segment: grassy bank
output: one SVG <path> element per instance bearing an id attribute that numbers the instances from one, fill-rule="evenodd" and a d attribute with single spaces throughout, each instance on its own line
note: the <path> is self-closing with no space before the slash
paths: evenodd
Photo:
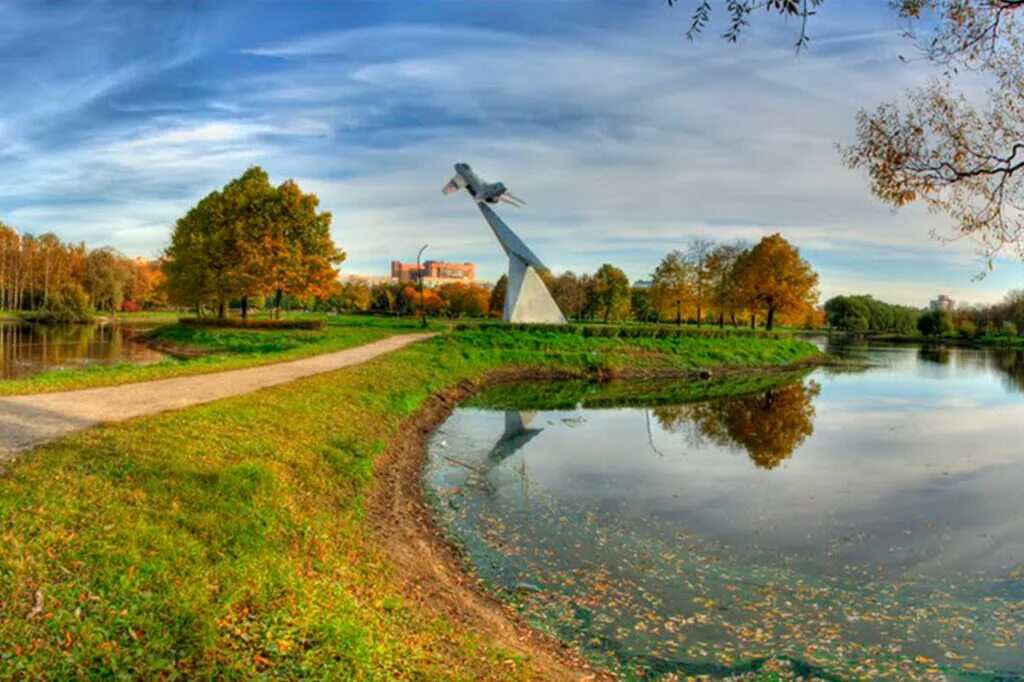
<path id="1" fill-rule="evenodd" d="M 357 367 L 201 407 L 87 431 L 26 454 L 0 481 L 0 678 L 206 678 L 429 679 L 531 679 L 530 662 L 513 657 L 444 616 L 425 609 L 397 585 L 396 570 L 381 553 L 368 526 L 364 507 L 376 457 L 432 393 L 463 380 L 477 380 L 499 366 L 531 366 L 577 372 L 635 362 L 647 368 L 716 366 L 728 361 L 747 366 L 784 364 L 814 355 L 814 347 L 794 340 L 747 339 L 743 347 L 722 339 L 676 339 L 672 348 L 616 339 L 579 339 L 554 345 L 542 335 L 469 332 L 437 338 Z"/>
<path id="2" fill-rule="evenodd" d="M 323 330 L 227 329 L 188 327 L 174 323 L 158 326 L 146 334 L 147 342 L 157 348 L 177 355 L 155 364 L 139 365 L 128 363 L 46 371 L 24 379 L 0 381 L 0 395 L 10 395 L 80 389 L 207 373 L 297 359 L 357 346 L 396 334 L 422 331 L 418 320 L 351 316 L 318 316 L 328 321 Z M 444 330 L 443 325 L 433 323 L 432 330 Z"/>

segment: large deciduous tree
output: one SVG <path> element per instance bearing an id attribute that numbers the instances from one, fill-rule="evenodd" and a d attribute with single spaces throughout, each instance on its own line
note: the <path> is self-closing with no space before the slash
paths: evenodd
<path id="1" fill-rule="evenodd" d="M 240 299 L 245 317 L 250 298 L 271 295 L 278 315 L 284 295 L 326 295 L 337 275 L 335 267 L 343 261 L 344 253 L 335 246 L 330 233 L 331 213 L 318 211 L 319 200 L 314 194 L 302 192 L 296 183 L 289 180 L 276 187 L 270 184 L 268 175 L 259 167 L 252 167 L 221 190 L 212 192 L 177 222 L 165 262 L 169 293 L 177 302 L 200 307 L 212 301 L 223 318 L 228 300 Z"/>
<path id="2" fill-rule="evenodd" d="M 818 277 L 809 264 L 800 256 L 799 251 L 777 233 L 764 238 L 749 251 L 740 256 L 736 264 L 739 296 L 745 301 L 752 312 L 763 311 L 765 315 L 765 326 L 769 331 L 773 328 L 777 314 L 798 311 L 816 304 L 818 296 L 817 289 Z"/>

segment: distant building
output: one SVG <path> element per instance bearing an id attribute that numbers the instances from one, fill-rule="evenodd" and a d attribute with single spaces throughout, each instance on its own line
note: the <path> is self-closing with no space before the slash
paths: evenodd
<path id="1" fill-rule="evenodd" d="M 944 310 L 952 312 L 955 306 L 955 301 L 944 294 L 940 294 L 937 298 L 929 302 L 929 310 L 933 311 Z"/>
<path id="2" fill-rule="evenodd" d="M 653 280 L 648 280 L 639 279 L 634 281 L 633 286 L 634 288 L 645 289 L 650 289 L 653 285 Z"/>
<path id="3" fill-rule="evenodd" d="M 475 265 L 471 263 L 452 263 L 429 260 L 422 263 L 422 268 L 417 268 L 416 263 L 403 263 L 399 261 L 391 261 L 391 277 L 401 282 L 417 282 L 421 277 L 426 284 L 442 284 L 452 282 L 462 282 L 466 283 L 475 281 Z"/>

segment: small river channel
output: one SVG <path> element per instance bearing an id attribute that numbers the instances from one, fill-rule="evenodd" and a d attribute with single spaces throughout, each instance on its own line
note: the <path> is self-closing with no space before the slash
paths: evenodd
<path id="1" fill-rule="evenodd" d="M 14 321 L 0 322 L 0 379 L 20 379 L 46 370 L 125 363 L 144 364 L 163 360 L 165 355 L 135 340 L 143 330 L 134 326 L 115 323 L 88 325 L 46 325 L 30 324 Z"/>
<path id="2" fill-rule="evenodd" d="M 492 389 L 458 409 L 431 437 L 423 484 L 453 542 L 463 549 L 474 571 L 532 622 L 632 680 L 694 674 L 721 677 L 783 665 L 799 673 L 832 680 L 877 679 L 1023 680 L 1024 667 L 1024 354 L 964 349 L 848 346 L 830 349 L 871 363 L 862 371 L 815 370 L 811 373 L 733 383 L 533 384 Z"/>

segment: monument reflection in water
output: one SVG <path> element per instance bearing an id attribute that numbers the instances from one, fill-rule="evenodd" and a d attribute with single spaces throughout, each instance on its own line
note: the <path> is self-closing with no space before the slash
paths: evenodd
<path id="1" fill-rule="evenodd" d="M 1016 356 L 959 349 L 941 353 L 914 347 L 860 349 L 873 367 L 853 374 L 825 370 L 730 397 L 709 386 L 699 400 L 662 399 L 655 390 L 628 391 L 613 385 L 572 390 L 554 385 L 500 396 L 458 409 L 433 437 L 424 479 L 440 518 L 482 577 L 517 605 L 524 616 L 620 671 L 728 676 L 779 661 L 827 679 L 933 679 L 938 668 L 951 678 L 1020 679 L 1024 674 L 1021 644 L 1024 639 L 1024 511 L 1018 501 L 1024 474 L 1024 408 Z"/>

